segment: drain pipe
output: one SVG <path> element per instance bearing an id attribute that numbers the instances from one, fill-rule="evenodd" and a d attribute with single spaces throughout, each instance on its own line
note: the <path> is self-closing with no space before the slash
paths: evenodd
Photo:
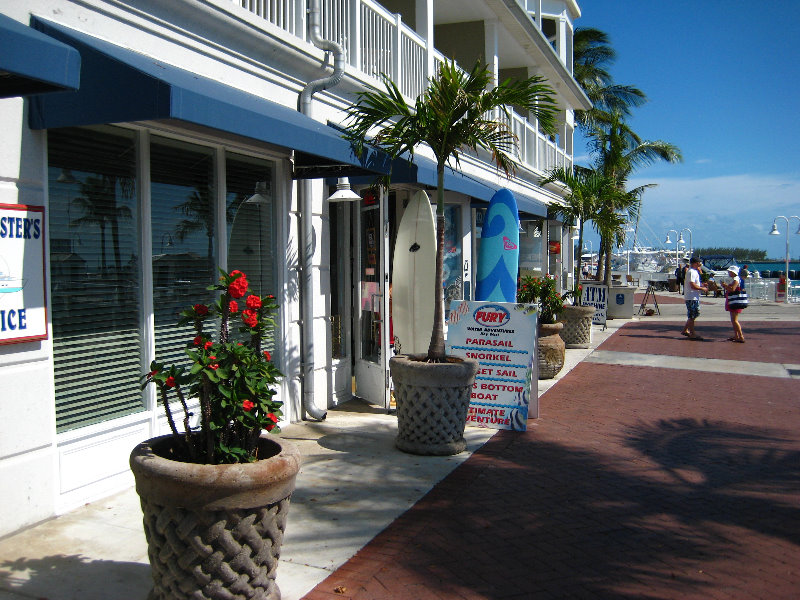
<path id="1" fill-rule="evenodd" d="M 301 319 L 302 341 L 302 404 L 307 416 L 320 422 L 326 418 L 327 411 L 319 409 L 314 402 L 314 346 L 313 323 L 313 255 L 315 244 L 315 239 L 312 218 L 312 183 L 305 179 L 300 181 L 298 190 L 299 194 L 300 214 L 299 218 L 301 269 Z M 305 115 L 310 115 L 312 98 L 316 92 L 334 87 L 340 83 L 344 74 L 344 51 L 340 45 L 321 37 L 321 17 L 319 0 L 309 0 L 309 25 L 310 41 L 318 48 L 333 54 L 334 60 L 334 71 L 330 76 L 309 82 L 301 92 L 298 103 L 298 110 Z"/>

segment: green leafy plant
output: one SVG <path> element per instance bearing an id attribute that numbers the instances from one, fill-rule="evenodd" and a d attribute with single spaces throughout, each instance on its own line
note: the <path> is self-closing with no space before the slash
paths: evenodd
<path id="1" fill-rule="evenodd" d="M 546 324 L 555 323 L 563 308 L 564 299 L 556 290 L 556 278 L 548 274 L 543 277 L 525 276 L 520 278 L 517 294 L 517 303 L 536 304 L 540 311 L 539 322 Z"/>
<path id="2" fill-rule="evenodd" d="M 215 304 L 195 304 L 180 313 L 178 326 L 193 325 L 195 337 L 188 341 L 185 352 L 192 362 L 190 367 L 179 365 L 164 365 L 154 360 L 151 364 L 150 371 L 141 377 L 143 390 L 150 383 L 157 386 L 172 433 L 182 442 L 180 460 L 201 464 L 214 464 L 252 462 L 258 459 L 258 440 L 263 430 L 277 433 L 282 403 L 275 399 L 277 381 L 282 375 L 272 361 L 270 352 L 262 347 L 272 338 L 274 323 L 271 313 L 278 307 L 273 296 L 247 295 L 250 290 L 246 275 L 236 269 L 229 274 L 221 271 L 220 283 L 207 288 L 222 292 Z M 187 398 L 198 398 L 200 406 L 199 429 L 191 429 Z M 170 404 L 170 395 L 176 396 L 183 410 L 183 432 L 178 432 Z M 239 329 L 243 341 L 231 340 L 228 332 L 232 316 L 242 321 Z M 218 339 L 214 341 L 205 329 L 207 325 L 219 323 Z"/>

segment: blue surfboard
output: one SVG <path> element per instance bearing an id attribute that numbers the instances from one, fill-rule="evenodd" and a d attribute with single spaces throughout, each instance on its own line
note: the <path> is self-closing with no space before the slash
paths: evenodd
<path id="1" fill-rule="evenodd" d="M 483 223 L 480 248 L 478 254 L 478 265 L 475 297 L 476 301 L 516 302 L 519 255 L 519 225 L 517 203 L 511 191 L 507 189 L 501 189 L 494 194 L 490 201 Z"/>

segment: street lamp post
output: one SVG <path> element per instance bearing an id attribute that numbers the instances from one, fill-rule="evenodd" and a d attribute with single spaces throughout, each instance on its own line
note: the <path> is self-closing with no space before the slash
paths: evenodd
<path id="1" fill-rule="evenodd" d="M 780 235 L 777 225 L 777 219 L 783 219 L 786 223 L 786 235 L 785 258 L 785 303 L 789 304 L 789 288 L 790 284 L 789 273 L 790 248 L 789 243 L 789 227 L 790 219 L 797 219 L 800 224 L 800 217 L 793 215 L 788 218 L 784 216 L 778 216 L 774 218 L 772 229 L 769 233 L 769 235 Z M 800 234 L 800 225 L 795 233 L 796 234 Z"/>
<path id="2" fill-rule="evenodd" d="M 683 228 L 680 234 L 679 243 L 685 243 L 683 239 L 682 233 L 686 230 L 689 234 L 689 256 L 691 257 L 693 254 L 692 231 L 688 228 Z"/>
<path id="3" fill-rule="evenodd" d="M 675 253 L 676 261 L 676 267 L 679 267 L 678 251 L 678 247 L 681 240 L 678 240 L 679 232 L 673 229 L 669 229 L 664 243 L 668 245 L 672 243 L 669 234 L 674 232 L 676 236 L 676 249 Z"/>
<path id="4" fill-rule="evenodd" d="M 589 259 L 590 275 L 591 273 L 591 268 L 593 260 L 593 245 L 591 240 L 586 240 L 583 247 L 581 251 L 581 254 L 585 249 L 586 251 L 586 243 L 590 244 L 589 245 L 590 256 Z"/>

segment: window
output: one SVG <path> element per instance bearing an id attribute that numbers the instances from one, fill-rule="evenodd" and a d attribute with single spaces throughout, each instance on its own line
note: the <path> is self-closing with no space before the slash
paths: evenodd
<path id="1" fill-rule="evenodd" d="M 61 432 L 145 410 L 138 377 L 153 358 L 143 342 L 150 333 L 155 341 L 155 357 L 162 363 L 189 363 L 183 349 L 194 336 L 192 327 L 177 328 L 178 314 L 191 303 L 215 301 L 215 293 L 206 289 L 218 279 L 219 244 L 230 240 L 228 265 L 246 272 L 254 293 L 277 295 L 279 253 L 276 239 L 275 162 L 229 153 L 224 155 L 226 227 L 218 232 L 219 185 L 213 148 L 152 135 L 149 151 L 150 164 L 137 166 L 136 132 L 118 127 L 57 128 L 48 132 L 49 221 L 52 313 L 57 430 Z M 143 315 L 144 300 L 141 274 L 152 273 L 153 315 Z M 149 239 L 142 239 L 141 194 L 150 195 Z M 137 167 L 149 173 L 150 189 L 141 190 L 136 179 Z M 152 264 L 142 264 L 139 248 L 151 246 Z M 143 328 L 152 321 L 153 332 Z"/>
<path id="2" fill-rule="evenodd" d="M 118 128 L 100 127 L 88 129 L 70 128 L 50 131 L 48 137 L 49 220 L 53 338 L 57 429 L 62 431 L 143 410 L 144 406 L 136 375 L 141 370 L 142 336 L 140 317 L 140 263 L 137 233 L 139 229 L 134 135 Z"/>
<path id="3" fill-rule="evenodd" d="M 191 303 L 212 303 L 215 298 L 214 293 L 206 289 L 217 279 L 217 263 L 215 247 L 215 208 L 214 164 L 212 151 L 208 148 L 153 136 L 150 151 L 151 161 L 151 209 L 153 296 L 156 356 L 157 360 L 169 364 L 190 362 L 184 351 L 188 342 L 196 335 L 192 326 L 177 327 L 178 314 Z"/>

